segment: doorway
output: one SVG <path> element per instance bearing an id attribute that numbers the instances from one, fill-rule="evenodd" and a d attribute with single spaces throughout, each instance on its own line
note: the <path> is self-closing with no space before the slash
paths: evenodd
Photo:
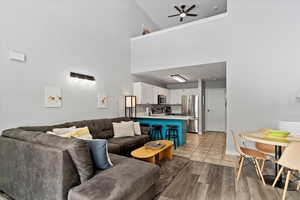
<path id="1" fill-rule="evenodd" d="M 226 132 L 226 82 L 224 81 L 206 81 L 205 86 L 205 110 L 204 108 L 205 114 L 205 132 Z"/>

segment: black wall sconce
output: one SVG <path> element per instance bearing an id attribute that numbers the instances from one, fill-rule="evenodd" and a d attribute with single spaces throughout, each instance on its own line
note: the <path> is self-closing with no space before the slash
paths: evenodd
<path id="1" fill-rule="evenodd" d="M 125 117 L 130 117 L 128 118 L 136 117 L 136 96 L 125 96 Z"/>
<path id="2" fill-rule="evenodd" d="M 86 75 L 73 72 L 70 72 L 70 77 L 75 78 L 86 80 L 93 81 L 95 81 L 95 77 L 93 76 Z"/>

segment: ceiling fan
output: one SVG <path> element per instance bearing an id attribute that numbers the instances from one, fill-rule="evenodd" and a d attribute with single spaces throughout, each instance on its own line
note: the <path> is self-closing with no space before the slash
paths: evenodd
<path id="1" fill-rule="evenodd" d="M 171 15 L 167 17 L 172 17 L 179 16 L 180 18 L 180 22 L 182 22 L 185 17 L 189 16 L 191 17 L 195 17 L 199 15 L 195 14 L 188 13 L 196 7 L 196 5 L 192 5 L 191 7 L 186 10 L 185 11 L 186 5 L 181 5 L 180 8 L 178 6 L 174 6 L 174 8 L 180 13 L 172 15 Z"/>

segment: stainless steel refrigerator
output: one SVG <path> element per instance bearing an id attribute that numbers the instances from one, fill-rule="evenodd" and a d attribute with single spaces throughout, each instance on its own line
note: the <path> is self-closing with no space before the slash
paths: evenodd
<path id="1" fill-rule="evenodd" d="M 193 118 L 190 120 L 188 120 L 187 125 L 187 131 L 193 133 L 199 133 L 200 131 L 200 111 L 199 106 L 200 102 L 199 97 L 198 95 L 191 95 L 187 96 L 182 96 L 182 114 L 187 116 L 191 116 Z"/>

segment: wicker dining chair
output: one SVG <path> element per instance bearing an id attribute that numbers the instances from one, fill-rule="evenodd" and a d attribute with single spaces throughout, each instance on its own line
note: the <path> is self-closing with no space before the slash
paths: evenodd
<path id="1" fill-rule="evenodd" d="M 256 150 L 243 147 L 241 147 L 239 142 L 239 138 L 232 130 L 231 132 L 234 142 L 236 150 L 240 155 L 239 165 L 237 168 L 237 175 L 236 179 L 238 183 L 244 164 L 244 160 L 248 158 L 249 159 L 252 161 L 256 170 L 256 172 L 258 176 L 262 181 L 265 186 L 265 181 L 261 171 L 261 169 L 258 161 L 260 160 L 264 161 L 267 160 L 267 156 L 263 153 Z"/>
<path id="2" fill-rule="evenodd" d="M 285 168 L 288 170 L 285 183 L 284 190 L 282 198 L 284 200 L 286 196 L 287 190 L 291 176 L 292 172 L 300 174 L 300 155 L 299 157 L 300 142 L 292 142 L 294 143 L 290 143 L 283 153 L 281 157 L 277 162 L 278 164 L 282 166 L 272 186 L 274 188 Z M 297 190 L 299 190 L 300 188 L 300 179 L 298 183 Z"/>

